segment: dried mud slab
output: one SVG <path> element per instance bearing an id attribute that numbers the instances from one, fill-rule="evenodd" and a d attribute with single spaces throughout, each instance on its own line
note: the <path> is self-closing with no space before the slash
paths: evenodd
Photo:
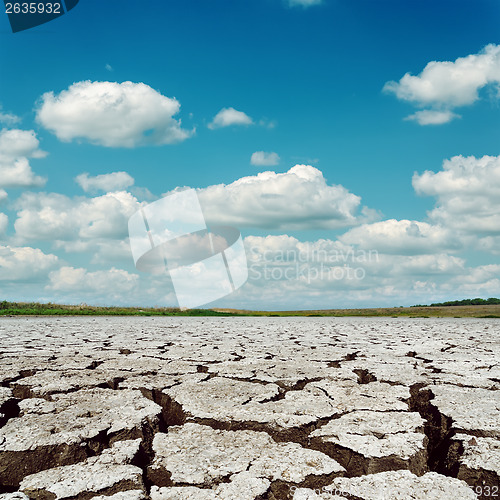
<path id="1" fill-rule="evenodd" d="M 429 472 L 419 477 L 406 470 L 390 471 L 353 478 L 337 478 L 329 485 L 319 490 L 305 489 L 298 489 L 294 491 L 293 500 L 314 500 L 326 498 L 330 498 L 335 495 L 341 498 L 352 497 L 362 500 L 447 500 L 455 499 L 466 500 L 477 500 L 476 496 L 466 483 L 458 479 L 443 476 L 433 472 Z"/>
<path id="2" fill-rule="evenodd" d="M 189 423 L 182 426 L 170 427 L 168 434 L 157 433 L 153 442 L 154 459 L 148 470 L 148 479 L 157 486 L 191 485 L 208 487 L 221 482 L 238 473 L 247 472 L 247 479 L 258 478 L 273 481 L 277 480 L 296 483 L 301 483 L 311 476 L 340 475 L 345 471 L 336 461 L 320 452 L 304 448 L 295 443 L 276 443 L 266 432 L 216 430 L 204 425 Z"/>
<path id="3" fill-rule="evenodd" d="M 143 397 L 139 391 L 116 391 L 100 388 L 54 395 L 51 401 L 37 398 L 23 400 L 19 403 L 20 413 L 19 417 L 11 419 L 0 430 L 0 484 L 8 486 L 17 486 L 25 476 L 57 466 L 73 464 L 101 451 L 115 441 L 140 438 L 144 440 L 151 440 L 158 427 L 161 407 Z"/>
<path id="4" fill-rule="evenodd" d="M 462 434 L 456 434 L 452 439 L 448 457 L 448 463 L 453 464 L 454 472 L 458 478 L 467 482 L 478 495 L 479 498 L 489 498 L 500 497 L 500 441 L 494 438 L 484 437 L 478 437 Z"/>
<path id="5" fill-rule="evenodd" d="M 478 436 L 500 438 L 500 391 L 479 388 L 459 387 L 447 385 L 435 385 L 431 387 L 434 398 L 432 402 L 442 414 L 452 419 L 453 423 L 452 428 L 458 432 L 462 432 Z"/>
<path id="6" fill-rule="evenodd" d="M 390 411 L 382 412 L 361 410 L 349 413 L 331 421 L 309 434 L 318 449 L 328 450 L 328 454 L 334 457 L 347 468 L 347 475 L 352 476 L 357 476 L 398 469 L 408 469 L 420 476 L 427 471 L 427 455 L 426 444 L 427 438 L 423 432 L 424 421 L 418 413 L 412 412 L 400 412 Z"/>
<path id="7" fill-rule="evenodd" d="M 149 498 L 145 492 L 140 490 L 129 490 L 117 493 L 110 495 L 101 495 L 92 497 L 92 500 L 146 500 Z"/>
<path id="8" fill-rule="evenodd" d="M 99 456 L 89 458 L 81 463 L 53 468 L 25 477 L 21 483 L 20 490 L 31 498 L 36 499 L 44 499 L 61 500 L 65 499 L 90 497 L 97 493 L 108 495 L 119 492 L 127 492 L 122 494 L 125 500 L 129 490 L 138 490 L 144 494 L 144 485 L 142 479 L 142 469 L 131 464 L 139 451 L 141 439 L 126 441 L 115 442 L 112 447 L 103 451 Z"/>
<path id="9" fill-rule="evenodd" d="M 40 371 L 31 376 L 22 378 L 22 379 L 11 384 L 14 394 L 18 397 L 23 399 L 28 398 L 45 398 L 51 394 L 73 392 L 82 389 L 87 389 L 105 386 L 106 387 L 113 388 L 117 380 L 121 380 L 123 374 L 116 370 L 109 370 L 105 371 L 99 370 L 71 369 L 67 370 L 48 370 Z"/>
<path id="10" fill-rule="evenodd" d="M 150 495 L 152 500 L 213 500 L 217 499 L 234 500 L 252 500 L 259 498 L 267 492 L 271 483 L 269 480 L 252 476 L 249 472 L 241 472 L 241 473 L 233 475 L 228 483 L 222 483 L 212 488 L 200 488 L 192 486 L 176 487 L 161 487 L 153 486 Z"/>
<path id="11" fill-rule="evenodd" d="M 278 439 L 285 440 L 291 437 L 295 440 L 300 440 L 301 427 L 315 424 L 321 420 L 359 409 L 380 411 L 399 410 L 408 410 L 407 399 L 411 396 L 408 388 L 378 382 L 365 385 L 361 385 L 351 380 L 325 380 L 308 383 L 301 389 L 285 391 L 276 384 L 271 383 L 263 384 L 215 377 L 205 381 L 184 383 L 163 391 L 171 408 L 171 413 L 178 418 L 177 424 L 189 421 L 212 424 L 221 428 L 231 429 L 251 428 L 257 430 L 266 430 Z"/>

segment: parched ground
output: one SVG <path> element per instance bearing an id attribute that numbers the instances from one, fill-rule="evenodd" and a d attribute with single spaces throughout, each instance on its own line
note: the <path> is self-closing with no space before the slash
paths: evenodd
<path id="1" fill-rule="evenodd" d="M 0 499 L 156 500 L 351 499 L 373 500 L 410 499 L 435 500 L 500 499 L 500 319 L 294 318 L 67 318 L 1 318 L 0 323 Z"/>

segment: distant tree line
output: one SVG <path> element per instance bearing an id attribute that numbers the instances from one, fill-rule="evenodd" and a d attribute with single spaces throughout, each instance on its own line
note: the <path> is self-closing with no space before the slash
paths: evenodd
<path id="1" fill-rule="evenodd" d="M 470 305 L 496 305 L 500 304 L 500 298 L 490 298 L 486 299 L 478 298 L 468 299 L 450 301 L 438 303 L 434 303 L 430 304 L 430 307 L 463 306 Z M 428 305 L 416 305 L 412 307 L 429 307 Z"/>

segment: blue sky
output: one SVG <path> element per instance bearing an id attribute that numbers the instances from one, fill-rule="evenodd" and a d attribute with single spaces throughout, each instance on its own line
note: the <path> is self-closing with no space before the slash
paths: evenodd
<path id="1" fill-rule="evenodd" d="M 455 298 L 500 295 L 498 254 L 500 211 L 499 106 L 500 54 L 498 30 L 500 7 L 497 1 L 258 0 L 137 2 L 82 0 L 74 9 L 58 19 L 26 31 L 12 34 L 6 14 L 0 16 L 0 99 L 3 136 L 0 141 L 0 295 L 7 299 L 109 304 L 176 305 L 176 298 L 168 279 L 153 278 L 135 269 L 127 243 L 127 220 L 136 209 L 181 186 L 196 188 L 212 222 L 230 223 L 241 230 L 248 253 L 276 256 L 272 262 L 260 258 L 241 290 L 211 305 L 260 308 L 313 308 L 403 305 Z M 362 279 L 304 279 L 263 278 L 262 265 L 275 266 L 285 249 L 304 252 L 304 245 L 338 255 L 377 250 L 378 261 L 355 263 L 365 271 Z M 79 175 L 91 180 L 85 192 Z M 316 270 L 319 262 L 305 262 L 304 266 Z M 277 201 L 269 204 L 269 189 Z"/>

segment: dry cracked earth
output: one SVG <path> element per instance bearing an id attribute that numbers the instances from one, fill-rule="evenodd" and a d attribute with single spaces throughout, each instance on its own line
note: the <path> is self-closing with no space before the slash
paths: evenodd
<path id="1" fill-rule="evenodd" d="M 86 500 L 325 499 L 409 499 L 458 500 L 499 498 L 500 450 L 500 320 L 489 319 L 291 318 L 4 318 L 0 320 L 0 499 Z"/>

